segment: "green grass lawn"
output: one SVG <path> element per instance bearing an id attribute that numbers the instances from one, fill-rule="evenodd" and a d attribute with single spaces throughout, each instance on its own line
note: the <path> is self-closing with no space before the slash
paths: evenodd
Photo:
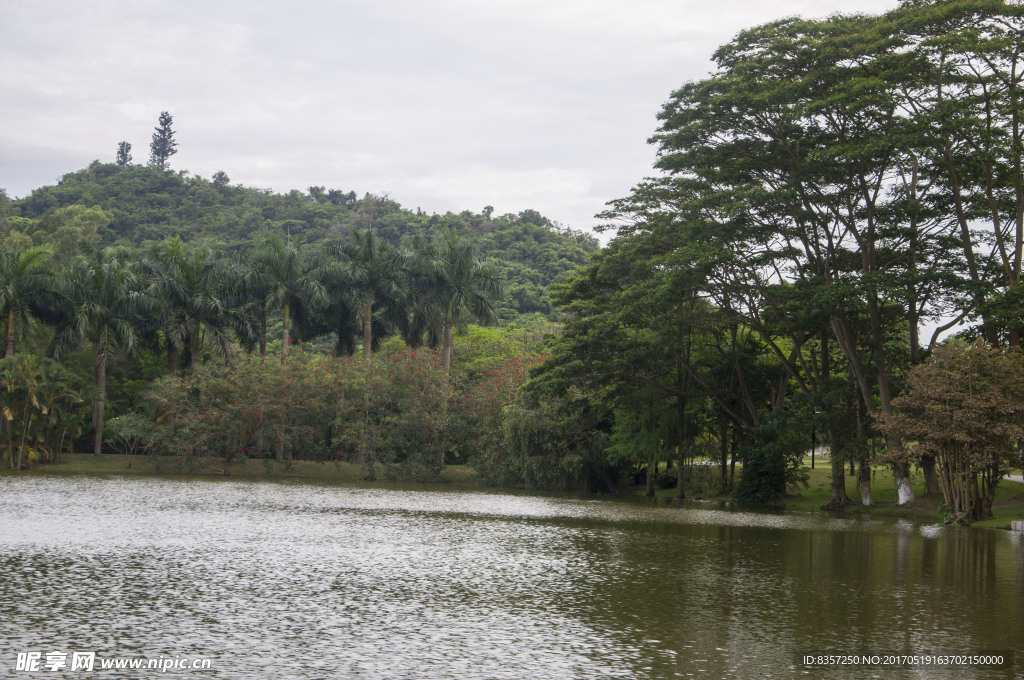
<path id="1" fill-rule="evenodd" d="M 848 468 L 845 475 L 847 495 L 858 504 L 849 506 L 840 512 L 868 514 L 880 516 L 903 517 L 917 521 L 942 522 L 944 518 L 939 509 L 943 498 L 926 496 L 923 475 L 920 470 L 912 470 L 911 483 L 916 498 L 913 502 L 900 506 L 895 505 L 896 491 L 891 470 L 885 466 L 877 466 L 872 473 L 872 504 L 869 508 L 859 505 L 859 491 L 856 477 L 850 475 Z M 785 510 L 803 512 L 820 512 L 821 508 L 831 498 L 831 473 L 830 460 L 818 454 L 815 461 L 815 469 L 810 468 L 811 460 L 808 455 L 804 460 L 804 466 L 809 476 L 807 488 L 792 491 L 778 507 Z M 1024 484 L 1003 479 L 998 486 L 993 506 L 993 518 L 973 523 L 973 526 L 1009 529 L 1012 520 L 1024 520 Z M 676 489 L 658 489 L 656 495 L 661 498 L 675 498 Z M 641 485 L 633 489 L 636 493 L 643 494 L 645 488 Z M 737 482 L 742 470 L 742 465 L 736 464 Z M 729 500 L 725 495 L 716 500 Z M 1013 474 L 1019 474 L 1020 470 L 1014 470 Z"/>
<path id="2" fill-rule="evenodd" d="M 920 520 L 941 522 L 944 518 L 939 509 L 943 498 L 926 496 L 923 474 L 920 470 L 912 469 L 911 482 L 916 500 L 900 507 L 895 504 L 896 491 L 892 473 L 886 466 L 872 468 L 872 505 L 869 509 L 859 505 L 847 507 L 844 512 L 865 512 L 875 515 L 906 517 Z M 829 460 L 823 461 L 819 455 L 814 470 L 809 469 L 810 458 L 805 458 L 805 466 L 810 475 L 808 487 L 788 497 L 785 504 L 786 509 L 817 510 L 831 498 L 831 472 Z M 1011 520 L 1024 520 L 1024 484 L 1003 479 L 997 486 L 992 518 L 974 523 L 974 526 L 996 527 L 1009 529 Z M 853 500 L 859 502 L 859 492 L 856 479 L 847 469 L 845 478 L 847 495 Z"/>

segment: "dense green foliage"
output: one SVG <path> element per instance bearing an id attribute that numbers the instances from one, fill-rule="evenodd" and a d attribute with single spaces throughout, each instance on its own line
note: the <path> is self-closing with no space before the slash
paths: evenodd
<path id="1" fill-rule="evenodd" d="M 478 237 L 481 258 L 491 262 L 505 282 L 506 292 L 497 310 L 503 320 L 530 313 L 555 314 L 546 287 L 584 263 L 597 248 L 597 241 L 588 234 L 557 226 L 534 210 L 495 217 L 491 212 L 435 215 L 405 209 L 389 198 L 314 187 L 305 192 L 294 190 L 286 194 L 232 184 L 223 172 L 210 179 L 144 166 L 108 164 L 96 161 L 86 169 L 65 175 L 57 185 L 40 188 L 8 207 L 8 226 L 40 243 L 51 241 L 55 230 L 73 230 L 80 240 L 99 247 L 117 243 L 137 245 L 177 236 L 190 243 L 199 241 L 238 252 L 248 245 L 253 234 L 262 230 L 282 235 L 300 246 L 345 241 L 352 230 L 372 226 L 376 235 L 398 247 L 404 238 L 419 236 L 427 241 L 442 228 Z M 70 208 L 87 214 L 62 215 Z"/>

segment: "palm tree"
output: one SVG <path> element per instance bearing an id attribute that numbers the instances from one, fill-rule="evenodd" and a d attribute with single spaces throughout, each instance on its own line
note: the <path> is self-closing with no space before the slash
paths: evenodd
<path id="1" fill-rule="evenodd" d="M 443 363 L 446 372 L 450 369 L 452 342 L 452 328 L 463 330 L 471 318 L 485 326 L 499 321 L 493 302 L 502 295 L 502 283 L 494 268 L 479 261 L 477 241 L 470 239 L 462 239 L 454 230 L 443 228 L 439 237 L 429 243 L 414 240 L 414 295 L 416 307 L 411 327 L 414 343 L 424 331 L 430 336 L 440 337 Z"/>
<path id="2" fill-rule="evenodd" d="M 222 354 L 227 355 L 230 351 L 231 310 L 227 305 L 222 294 L 222 272 L 218 261 L 207 247 L 189 248 L 177 236 L 152 246 L 141 263 L 142 271 L 151 278 L 151 293 L 162 304 L 159 326 L 165 340 L 170 375 L 177 376 L 180 357 L 184 351 L 185 369 L 190 366 L 195 355 L 202 330 L 208 331 Z"/>
<path id="3" fill-rule="evenodd" d="M 386 241 L 377 237 L 371 227 L 352 231 L 352 240 L 343 250 L 346 261 L 346 273 L 345 282 L 351 309 L 355 310 L 357 318 L 362 322 L 364 360 L 370 362 L 373 343 L 374 311 L 375 307 L 396 322 L 406 318 L 402 311 L 407 288 L 404 273 L 407 257 Z"/>
<path id="4" fill-rule="evenodd" d="M 108 361 L 122 351 L 132 355 L 137 348 L 139 336 L 136 326 L 143 318 L 155 316 L 158 310 L 157 302 L 143 287 L 141 282 L 124 259 L 121 251 L 107 249 L 96 260 L 80 257 L 75 260 L 66 278 L 61 280 L 58 290 L 62 299 L 62 309 L 50 350 L 55 359 L 60 360 L 86 340 L 92 343 L 95 351 L 94 372 L 95 395 L 92 421 L 95 430 L 94 453 L 101 454 L 105 397 L 106 369 Z"/>
<path id="5" fill-rule="evenodd" d="M 261 354 L 265 354 L 266 313 L 280 309 L 283 316 L 282 345 L 282 359 L 286 358 L 290 341 L 290 329 L 293 312 L 307 314 L 313 309 L 327 305 L 328 295 L 322 279 L 332 267 L 327 263 L 307 260 L 290 240 L 286 241 L 276 234 L 263 233 L 258 238 L 249 255 L 249 268 L 244 278 L 245 290 L 257 291 L 262 295 Z"/>
<path id="6" fill-rule="evenodd" d="M 53 300 L 53 276 L 47 265 L 52 253 L 49 248 L 41 247 L 15 251 L 0 244 L 0 311 L 7 320 L 5 359 L 15 355 L 16 339 L 20 336 L 28 323 L 32 311 L 42 303 Z"/>

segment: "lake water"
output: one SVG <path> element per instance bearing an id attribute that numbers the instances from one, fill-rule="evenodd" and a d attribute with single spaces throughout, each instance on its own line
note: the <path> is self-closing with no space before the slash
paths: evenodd
<path id="1" fill-rule="evenodd" d="M 857 518 L 741 512 L 709 506 L 455 490 L 446 487 L 320 486 L 307 484 L 70 477 L 0 478 L 0 677 L 29 678 L 624 678 L 1011 678 L 1024 676 L 1024 542 L 1019 534 Z M 1002 667 L 805 667 L 797 661 L 804 654 L 884 655 L 979 654 L 992 652 L 1016 655 Z M 209 669 L 70 671 L 72 652 L 94 652 L 96 669 L 103 659 L 209 660 Z M 55 670 L 17 671 L 18 653 L 40 652 L 42 664 L 53 651 L 68 653 L 67 666 Z"/>

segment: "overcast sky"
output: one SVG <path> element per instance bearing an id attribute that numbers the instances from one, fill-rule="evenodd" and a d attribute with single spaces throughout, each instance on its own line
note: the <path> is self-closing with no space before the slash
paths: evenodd
<path id="1" fill-rule="evenodd" d="M 171 112 L 179 148 L 170 167 L 207 177 L 223 169 L 234 183 L 285 191 L 313 186 L 387 194 L 407 208 L 436 212 L 474 210 L 491 204 L 499 215 L 531 208 L 568 227 L 591 228 L 594 214 L 650 173 L 655 152 L 645 141 L 656 129 L 656 114 L 675 87 L 710 73 L 712 51 L 742 29 L 786 16 L 822 17 L 837 11 L 879 13 L 896 6 L 896 0 L 758 2 L 751 0 L 378 0 L 374 1 L 150 0 L 0 0 L 0 188 L 18 198 L 96 160 L 112 163 L 119 141 L 130 142 L 135 163 L 146 163 L 154 126 L 161 111 Z"/>

